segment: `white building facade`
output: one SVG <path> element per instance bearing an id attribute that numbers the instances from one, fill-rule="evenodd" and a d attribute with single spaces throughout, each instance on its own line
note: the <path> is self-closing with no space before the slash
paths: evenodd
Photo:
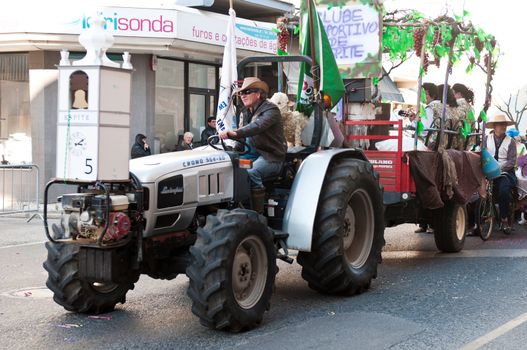
<path id="1" fill-rule="evenodd" d="M 106 29 L 114 35 L 115 41 L 108 55 L 112 60 L 120 61 L 124 52 L 130 52 L 133 65 L 130 140 L 138 133 L 144 133 L 155 153 L 172 151 L 185 131 L 191 131 L 195 136 L 193 141 L 198 142 L 208 116 L 215 114 L 220 70 L 228 16 L 192 8 L 172 6 L 171 8 L 99 7 L 106 21 Z M 42 182 L 54 177 L 55 165 L 57 109 L 57 86 L 58 72 L 55 66 L 60 62 L 60 50 L 68 49 L 71 61 L 84 57 L 83 47 L 78 43 L 78 35 L 89 26 L 94 9 L 85 9 L 80 6 L 70 6 L 59 9 L 41 6 L 22 17 L 5 10 L 0 16 L 0 156 L 10 163 L 32 163 L 40 166 Z M 237 11 L 236 38 L 238 61 L 246 56 L 276 54 L 275 23 L 243 19 L 243 11 Z M 266 67 L 253 71 L 265 77 Z M 286 8 L 295 9 L 291 4 L 275 1 Z"/>

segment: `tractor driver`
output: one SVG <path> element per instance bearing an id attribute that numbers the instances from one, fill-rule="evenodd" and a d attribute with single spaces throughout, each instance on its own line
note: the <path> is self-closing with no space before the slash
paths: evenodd
<path id="1" fill-rule="evenodd" d="M 507 126 L 515 124 L 503 114 L 499 114 L 487 122 L 486 126 L 493 129 L 487 138 L 486 143 L 487 149 L 499 163 L 503 175 L 494 181 L 497 186 L 499 194 L 499 208 L 503 232 L 510 235 L 511 229 L 508 218 L 510 209 L 509 206 L 512 200 L 512 189 L 517 183 L 517 179 L 515 173 L 515 167 L 517 155 L 517 149 L 514 140 L 506 134 Z"/>
<path id="2" fill-rule="evenodd" d="M 278 175 L 282 168 L 287 148 L 284 133 L 281 114 L 277 106 L 271 102 L 267 101 L 267 96 L 269 92 L 269 87 L 265 82 L 256 77 L 246 77 L 240 89 L 235 90 L 244 104 L 240 116 L 239 129 L 220 132 L 219 136 L 223 139 L 229 138 L 236 139 L 245 138 L 252 149 L 253 168 L 248 170 L 251 186 L 251 199 L 253 210 L 263 214 L 265 195 L 265 189 L 263 182 L 266 178 Z"/>

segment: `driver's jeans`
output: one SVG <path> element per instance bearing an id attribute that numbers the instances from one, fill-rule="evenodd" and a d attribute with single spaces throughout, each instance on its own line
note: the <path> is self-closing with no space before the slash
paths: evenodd
<path id="1" fill-rule="evenodd" d="M 511 172 L 507 172 L 505 176 L 502 176 L 495 180 L 495 186 L 497 186 L 499 195 L 499 205 L 500 215 L 502 220 L 509 218 L 510 205 L 512 198 L 512 191 L 513 187 L 517 185 L 517 179 L 514 172 L 510 171 Z"/>
<path id="2" fill-rule="evenodd" d="M 279 174 L 281 170 L 283 162 L 279 161 L 267 161 L 264 157 L 260 156 L 252 163 L 252 169 L 249 169 L 248 172 L 251 184 L 252 189 L 264 189 L 263 181 L 268 177 L 275 176 Z"/>

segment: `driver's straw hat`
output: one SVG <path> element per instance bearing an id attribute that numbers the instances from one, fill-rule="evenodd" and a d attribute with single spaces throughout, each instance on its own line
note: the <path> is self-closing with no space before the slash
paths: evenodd
<path id="1" fill-rule="evenodd" d="M 235 93 L 246 90 L 251 88 L 255 89 L 259 89 L 263 91 L 267 94 L 269 91 L 269 86 L 263 81 L 256 77 L 246 77 L 243 81 L 243 83 L 241 87 L 235 90 Z"/>

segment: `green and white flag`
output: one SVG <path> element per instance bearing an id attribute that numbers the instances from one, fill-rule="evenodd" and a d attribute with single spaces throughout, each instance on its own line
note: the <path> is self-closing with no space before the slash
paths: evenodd
<path id="1" fill-rule="evenodd" d="M 302 55 L 311 57 L 310 36 L 312 34 L 314 38 L 314 44 L 316 64 L 320 65 L 320 77 L 319 90 L 331 98 L 331 109 L 342 99 L 345 90 L 344 85 L 337 66 L 335 58 L 328 39 L 321 20 L 316 10 L 315 4 L 313 0 L 303 0 L 301 6 L 302 15 L 301 50 Z M 296 109 L 308 116 L 312 113 L 312 102 L 314 100 L 313 91 L 313 77 L 311 72 L 311 68 L 307 63 L 302 63 L 300 69 L 299 81 L 296 105 Z M 313 17 L 313 34 L 309 30 L 309 16 Z M 311 1 L 311 13 L 307 13 L 309 8 L 307 1 Z"/>

